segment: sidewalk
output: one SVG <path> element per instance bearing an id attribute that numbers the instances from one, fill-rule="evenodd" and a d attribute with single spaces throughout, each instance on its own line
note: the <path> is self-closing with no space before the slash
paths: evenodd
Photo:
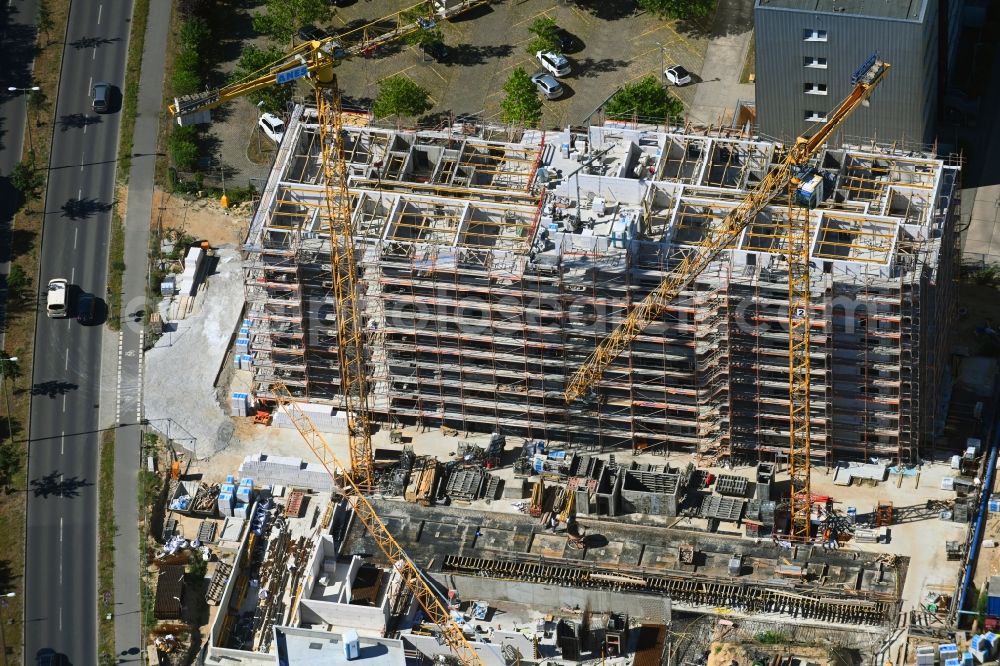
<path id="1" fill-rule="evenodd" d="M 150 5 L 144 44 L 125 225 L 125 265 L 121 344 L 119 362 L 117 422 L 120 426 L 116 437 L 114 510 L 118 527 L 115 542 L 115 627 L 118 662 L 142 662 L 144 646 L 139 588 L 140 565 L 137 488 L 141 443 L 141 403 L 142 329 L 124 314 L 145 308 L 145 289 L 149 227 L 151 222 L 155 159 L 159 118 L 163 110 L 162 90 L 164 77 L 166 45 L 172 2 L 152 1 Z"/>
<path id="2" fill-rule="evenodd" d="M 739 80 L 753 31 L 747 30 L 737 34 L 729 34 L 712 37 L 705 55 L 705 59 L 693 103 L 688 115 L 691 121 L 701 124 L 729 124 L 738 100 L 753 101 L 755 89 L 754 84 L 740 84 Z"/>

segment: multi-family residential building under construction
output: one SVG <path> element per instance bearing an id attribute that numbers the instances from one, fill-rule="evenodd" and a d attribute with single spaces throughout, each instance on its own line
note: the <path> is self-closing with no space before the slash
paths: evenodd
<path id="1" fill-rule="evenodd" d="M 563 386 L 598 343 L 784 156 L 784 147 L 735 130 L 666 129 L 612 123 L 544 132 L 454 124 L 439 130 L 406 131 L 359 124 L 343 131 L 367 333 L 370 403 L 375 420 L 542 439 L 582 448 L 662 448 L 754 460 L 781 460 L 788 450 L 788 268 L 782 251 L 792 203 L 780 196 L 671 304 L 662 320 L 643 331 L 607 371 L 589 399 L 565 403 Z M 811 364 L 811 453 L 815 463 L 880 456 L 907 463 L 930 450 L 943 423 L 941 396 L 948 378 L 948 337 L 956 301 L 959 165 L 926 151 L 879 145 L 838 143 L 822 151 L 810 186 Z M 299 107 L 291 119 L 245 243 L 247 309 L 254 394 L 265 401 L 276 376 L 302 401 L 337 405 L 340 401 L 327 213 L 316 116 Z"/>

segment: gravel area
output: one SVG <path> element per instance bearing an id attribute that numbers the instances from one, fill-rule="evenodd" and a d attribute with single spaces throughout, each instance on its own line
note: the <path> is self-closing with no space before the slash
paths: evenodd
<path id="1" fill-rule="evenodd" d="M 207 289 L 192 313 L 185 319 L 165 324 L 165 333 L 147 353 L 144 392 L 146 417 L 157 429 L 166 432 L 168 419 L 171 427 L 170 436 L 195 452 L 196 457 L 205 457 L 225 448 L 233 439 L 234 425 L 222 405 L 214 385 L 222 365 L 226 361 L 232 334 L 236 329 L 244 301 L 243 277 L 238 252 L 230 249 L 219 250 L 219 258 L 216 272 L 208 278 Z M 161 303 L 161 315 L 166 323 L 169 300 Z M 228 403 L 228 395 L 222 395 L 223 399 Z M 184 437 L 195 439 L 181 442 Z"/>

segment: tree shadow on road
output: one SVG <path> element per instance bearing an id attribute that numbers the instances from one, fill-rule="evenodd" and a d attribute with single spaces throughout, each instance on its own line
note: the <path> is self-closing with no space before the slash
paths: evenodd
<path id="1" fill-rule="evenodd" d="M 120 41 L 120 38 L 88 37 L 82 37 L 67 44 L 77 49 L 94 48 Z"/>
<path id="2" fill-rule="evenodd" d="M 80 199 L 72 198 L 62 205 L 61 210 L 63 216 L 72 220 L 85 219 L 96 213 L 106 212 L 111 210 L 113 204 L 102 202 L 92 198 L 84 198 Z"/>
<path id="3" fill-rule="evenodd" d="M 77 384 L 55 380 L 41 382 L 37 382 L 32 385 L 31 392 L 31 396 L 46 396 L 52 399 L 56 398 L 58 395 L 62 395 L 79 388 Z"/>
<path id="4" fill-rule="evenodd" d="M 208 83 L 213 86 L 226 84 L 231 71 L 227 65 L 238 60 L 244 47 L 258 36 L 253 27 L 250 3 L 243 3 L 244 7 L 236 7 L 230 4 L 230 11 L 201 11 L 197 14 L 209 20 L 212 35 L 216 38 L 206 45 L 206 51 L 202 57 L 204 62 L 216 64 L 207 76 Z"/>
<path id="5" fill-rule="evenodd" d="M 58 122 L 61 131 L 65 132 L 70 129 L 78 129 L 103 122 L 100 116 L 79 113 L 61 115 Z"/>
<path id="6" fill-rule="evenodd" d="M 73 498 L 79 496 L 79 491 L 82 487 L 94 485 L 84 479 L 76 477 L 65 477 L 57 470 L 56 470 L 38 479 L 32 479 L 29 484 L 35 496 L 46 498 L 53 496 L 67 498 Z"/>
<path id="7" fill-rule="evenodd" d="M 628 66 L 628 61 L 609 58 L 605 58 L 598 60 L 588 57 L 577 61 L 578 77 L 585 78 L 592 78 L 604 73 L 612 72 Z"/>
<path id="8" fill-rule="evenodd" d="M 575 5 L 585 11 L 600 19 L 609 21 L 628 18 L 634 15 L 637 11 L 638 7 L 635 0 L 576 0 Z"/>
<path id="9" fill-rule="evenodd" d="M 466 43 L 462 43 L 451 48 L 450 59 L 452 64 L 461 65 L 473 65 L 484 64 L 491 60 L 508 57 L 513 53 L 513 46 L 509 44 L 497 45 L 479 46 Z"/>
<path id="10" fill-rule="evenodd" d="M 33 23 L 35 18 L 21 12 L 17 7 L 6 2 L 0 4 L 0 31 L 3 35 L 0 45 L 0 60 L 3 64 L 0 70 L 0 99 L 12 95 L 6 90 L 10 86 L 24 88 L 32 85 L 32 75 L 31 64 L 37 53 L 36 32 Z M 16 92 L 12 94 L 20 96 L 21 92 Z"/>
<path id="11" fill-rule="evenodd" d="M 679 20 L 676 25 L 676 31 L 682 35 L 694 38 L 711 38 L 742 34 L 753 29 L 753 0 L 720 0 L 715 7 L 715 13 L 705 18 Z"/>

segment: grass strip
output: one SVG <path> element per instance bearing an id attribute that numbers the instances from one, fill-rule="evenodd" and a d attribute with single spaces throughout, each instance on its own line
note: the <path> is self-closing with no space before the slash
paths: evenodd
<path id="1" fill-rule="evenodd" d="M 167 35 L 163 97 L 165 101 L 174 99 L 175 93 L 173 86 L 172 75 L 179 42 L 179 35 L 183 22 L 183 15 L 179 8 L 180 3 L 174 2 L 172 6 L 169 29 Z M 158 187 L 166 191 L 170 191 L 170 182 L 169 171 L 170 159 L 168 155 L 169 150 L 160 150 L 155 159 L 155 172 L 154 181 Z M 172 117 L 167 113 L 160 116 L 158 130 L 157 145 L 163 147 L 168 146 L 169 134 L 172 128 L 176 126 Z"/>
<path id="2" fill-rule="evenodd" d="M 123 286 L 123 277 L 126 266 L 124 259 L 125 245 L 125 230 L 121 212 L 116 204 L 112 216 L 111 235 L 109 245 L 107 289 L 107 303 L 108 307 L 107 324 L 111 329 L 116 331 L 120 330 Z"/>
<path id="3" fill-rule="evenodd" d="M 150 0 L 134 0 L 123 94 L 122 112 L 120 123 L 120 140 L 118 159 L 117 179 L 119 183 L 127 183 L 129 178 L 133 145 L 134 128 L 137 114 L 138 94 L 144 44 L 150 4 Z"/>
<path id="4" fill-rule="evenodd" d="M 101 665 L 109 661 L 114 664 L 115 646 L 114 601 L 114 558 L 116 529 L 114 515 L 115 429 L 104 430 L 102 434 L 99 458 L 99 484 L 98 488 L 99 510 L 98 592 L 99 596 L 98 649 Z"/>
<path id="5" fill-rule="evenodd" d="M 140 610 L 143 635 L 149 635 L 156 623 L 154 608 L 155 595 L 153 578 L 149 566 L 149 550 L 151 543 L 149 533 L 151 516 L 161 490 L 161 484 L 166 482 L 159 474 L 140 468 L 137 486 L 137 504 L 142 515 L 139 525 L 140 591 Z M 154 434 L 148 433 L 143 437 L 142 460 L 151 455 L 159 461 L 159 438 Z"/>
<path id="6" fill-rule="evenodd" d="M 9 485 L 20 492 L 0 493 L 0 534 L 4 534 L 4 548 L 0 564 L 0 572 L 6 575 L 3 592 L 14 592 L 14 597 L 4 599 L 6 605 L 2 611 L 2 620 L 17 622 L 4 632 L 8 663 L 24 663 L 29 660 L 23 653 L 23 637 L 26 528 L 26 502 L 29 489 L 27 474 L 28 437 L 31 397 L 30 386 L 37 301 L 30 297 L 19 303 L 5 304 L 4 335 L 4 353 L 18 357 L 17 365 L 24 377 L 9 380 L 9 402 L 0 400 L 0 409 L 5 410 L 6 424 L 0 432 L 4 438 L 12 437 L 21 465 L 9 480 Z M 47 0 L 53 23 L 48 32 L 37 36 L 32 85 L 40 86 L 44 102 L 28 110 L 25 129 L 27 133 L 21 158 L 26 160 L 33 151 L 36 164 L 44 179 L 39 191 L 46 191 L 60 72 L 71 0 Z M 39 254 L 44 217 L 44 200 L 31 200 L 15 215 L 10 240 L 11 265 L 18 265 L 32 281 L 25 292 L 38 294 Z"/>
<path id="7" fill-rule="evenodd" d="M 755 79 L 755 41 L 756 33 L 754 32 L 751 37 L 745 56 L 743 67 L 740 74 L 739 83 L 744 84 L 753 83 Z"/>

